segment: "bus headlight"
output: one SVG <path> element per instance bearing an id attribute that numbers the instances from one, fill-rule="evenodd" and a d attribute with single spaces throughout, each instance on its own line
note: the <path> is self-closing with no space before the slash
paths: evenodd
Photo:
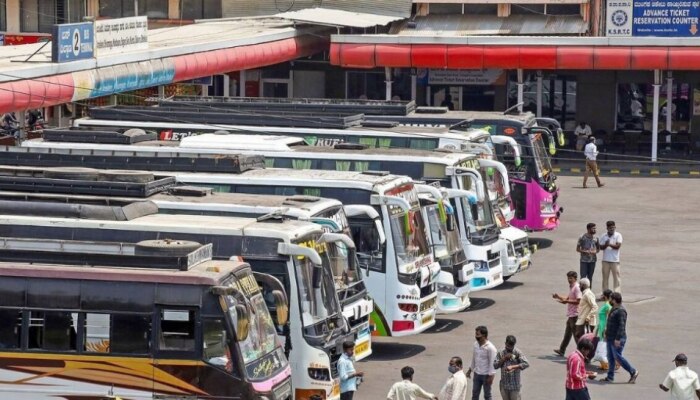
<path id="1" fill-rule="evenodd" d="M 554 211 L 554 203 L 550 201 L 541 201 L 540 204 L 540 211 L 543 213 L 553 213 Z"/>
<path id="2" fill-rule="evenodd" d="M 330 370 L 326 368 L 313 368 L 309 367 L 308 370 L 309 377 L 314 380 L 326 381 L 330 381 Z"/>

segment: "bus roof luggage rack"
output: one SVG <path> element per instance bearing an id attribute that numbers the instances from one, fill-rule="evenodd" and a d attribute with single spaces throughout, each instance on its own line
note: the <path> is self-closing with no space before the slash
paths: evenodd
<path id="1" fill-rule="evenodd" d="M 139 201 L 122 206 L 108 205 L 102 205 L 56 202 L 44 202 L 13 200 L 0 200 L 0 215 L 7 215 L 70 218 L 81 219 L 115 221 L 127 221 L 148 215 L 158 214 L 158 208 L 156 204 L 150 201 Z"/>
<path id="2" fill-rule="evenodd" d="M 432 117 L 428 114 L 424 116 L 401 117 L 393 116 L 367 116 L 362 126 L 367 126 L 368 123 L 372 124 L 373 123 L 390 121 L 397 125 L 436 127 L 450 127 L 470 121 L 462 118 L 452 118 Z"/>
<path id="3" fill-rule="evenodd" d="M 168 240 L 146 241 L 135 243 L 103 242 L 36 239 L 5 237 L 0 239 L 0 261 L 6 262 L 11 261 L 16 262 L 60 264 L 69 264 L 87 266 L 107 266 L 133 268 L 162 269 L 186 271 L 204 262 L 212 260 L 212 244 L 202 245 L 196 242 Z"/>
<path id="4" fill-rule="evenodd" d="M 132 144 L 147 141 L 157 140 L 159 136 L 154 132 L 148 133 L 141 129 L 130 129 L 126 130 L 122 129 L 107 130 L 104 128 L 97 129 L 89 127 L 80 127 L 78 128 L 44 129 L 42 135 L 44 141 L 51 142 L 73 142 L 82 143 L 87 142 L 105 144 Z"/>
<path id="5" fill-rule="evenodd" d="M 359 125 L 364 118 L 363 114 L 356 113 L 352 114 L 346 113 L 320 114 L 314 111 L 304 112 L 293 112 L 250 110 L 241 111 L 221 109 L 203 105 L 198 107 L 155 107 L 133 106 L 114 106 L 94 107 L 89 110 L 89 117 L 106 120 L 126 120 L 137 121 L 190 123 L 232 125 L 268 126 L 287 127 L 326 128 L 343 129 Z"/>
<path id="6" fill-rule="evenodd" d="M 414 101 L 396 101 L 345 99 L 292 98 L 266 98 L 216 97 L 176 96 L 168 99 L 152 99 L 152 102 L 156 102 L 163 107 L 197 107 L 206 106 L 227 109 L 248 110 L 289 111 L 323 113 L 336 113 L 341 112 L 353 114 L 355 113 L 383 115 L 400 115 L 404 116 L 416 110 L 416 105 Z"/>
<path id="7" fill-rule="evenodd" d="M 170 153 L 166 156 L 160 155 L 146 155 L 141 152 L 134 152 L 99 150 L 62 149 L 31 148 L 6 146 L 0 148 L 0 165 L 7 165 L 37 167 L 44 167 L 79 166 L 98 169 L 111 169 L 180 172 L 217 172 L 238 174 L 253 169 L 265 169 L 264 157 L 260 155 L 231 155 Z"/>
<path id="8" fill-rule="evenodd" d="M 0 170 L 0 190 L 31 192 L 78 194 L 136 197 L 147 197 L 168 189 L 176 185 L 176 178 L 168 176 L 154 176 L 151 172 L 111 170 L 97 170 L 89 168 L 56 168 L 44 170 L 40 169 L 2 166 Z"/>

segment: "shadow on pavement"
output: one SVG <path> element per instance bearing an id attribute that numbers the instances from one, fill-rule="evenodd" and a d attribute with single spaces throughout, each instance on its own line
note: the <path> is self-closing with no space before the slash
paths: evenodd
<path id="1" fill-rule="evenodd" d="M 487 298 L 479 298 L 471 297 L 470 299 L 471 303 L 470 307 L 463 312 L 477 311 L 485 309 L 495 304 L 495 301 L 491 299 Z"/>
<path id="2" fill-rule="evenodd" d="M 446 319 L 436 319 L 436 324 L 432 327 L 424 332 L 422 333 L 425 334 L 444 333 L 449 332 L 463 325 L 463 321 L 458 320 Z"/>
<path id="3" fill-rule="evenodd" d="M 553 241 L 549 239 L 540 238 L 536 238 L 530 237 L 528 240 L 531 245 L 533 244 L 537 244 L 538 248 L 538 250 L 545 249 L 551 247 L 553 243 Z"/>
<path id="4" fill-rule="evenodd" d="M 541 360 L 554 362 L 559 364 L 566 365 L 566 358 L 554 354 L 550 354 L 552 355 L 538 356 L 536 358 Z"/>
<path id="5" fill-rule="evenodd" d="M 489 290 L 511 290 L 521 286 L 525 284 L 522 282 L 518 282 L 512 281 L 512 277 L 511 280 L 505 281 L 501 285 Z"/>
<path id="6" fill-rule="evenodd" d="M 426 350 L 425 346 L 413 344 L 393 343 L 385 343 L 373 341 L 372 344 L 372 354 L 370 358 L 371 361 L 393 361 L 407 359 L 415 356 Z"/>

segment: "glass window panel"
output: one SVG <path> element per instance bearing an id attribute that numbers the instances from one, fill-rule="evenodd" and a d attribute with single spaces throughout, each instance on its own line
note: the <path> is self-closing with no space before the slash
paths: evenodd
<path id="1" fill-rule="evenodd" d="M 195 351 L 195 312 L 191 310 L 163 309 L 160 313 L 160 332 L 159 349 L 170 351 Z"/>
<path id="2" fill-rule="evenodd" d="M 0 349 L 15 349 L 20 347 L 21 330 L 22 320 L 22 315 L 20 310 L 2 309 L 4 310 L 0 310 Z"/>
<path id="3" fill-rule="evenodd" d="M 42 349 L 56 351 L 72 351 L 76 350 L 76 328 L 77 318 L 73 318 L 72 312 L 54 311 L 30 311 L 29 316 L 28 349 Z"/>
<path id="4" fill-rule="evenodd" d="M 85 313 L 84 332 L 84 340 L 83 351 L 101 353 L 110 353 L 110 314 L 89 313 Z"/>
<path id="5" fill-rule="evenodd" d="M 116 314 L 112 316 L 112 330 L 110 348 L 113 353 L 142 354 L 148 354 L 150 350 L 151 324 L 151 315 L 146 315 Z"/>

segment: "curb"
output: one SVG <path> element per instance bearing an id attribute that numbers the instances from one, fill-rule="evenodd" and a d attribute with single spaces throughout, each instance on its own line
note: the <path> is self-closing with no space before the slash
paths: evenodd
<path id="1" fill-rule="evenodd" d="M 616 176 L 642 176 L 659 177 L 682 178 L 700 178 L 700 170 L 669 170 L 654 168 L 643 169 L 641 168 L 599 168 L 600 173 L 601 175 Z M 583 168 L 577 167 L 553 167 L 552 169 L 554 173 L 564 176 L 577 175 L 583 175 Z"/>

